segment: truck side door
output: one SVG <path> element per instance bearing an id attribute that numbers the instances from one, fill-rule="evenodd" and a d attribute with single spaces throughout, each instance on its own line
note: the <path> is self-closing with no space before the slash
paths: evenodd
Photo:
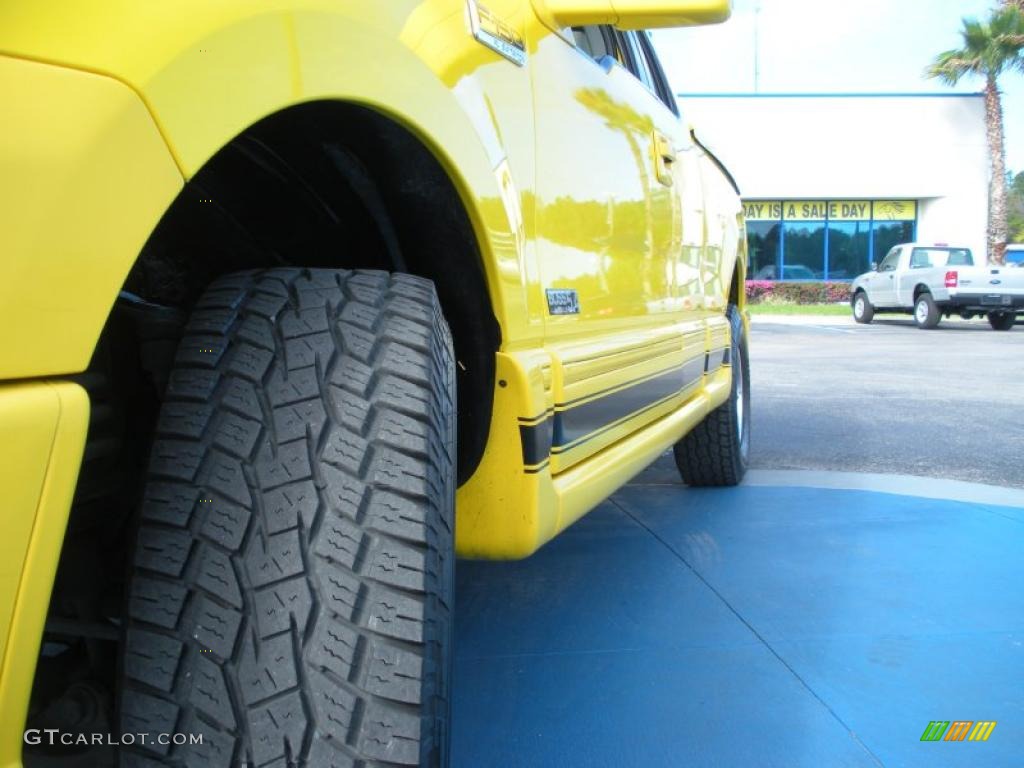
<path id="1" fill-rule="evenodd" d="M 880 265 L 876 273 L 869 278 L 868 289 L 869 301 L 876 307 L 893 307 L 898 306 L 896 292 L 897 283 L 896 278 L 903 248 L 897 247 L 892 248 Z"/>
<path id="2" fill-rule="evenodd" d="M 729 281 L 736 267 L 742 240 L 742 206 L 734 182 L 717 159 L 696 141 L 700 150 L 699 159 L 702 182 L 702 195 L 706 233 L 706 244 L 703 250 L 702 271 L 702 287 L 704 308 L 710 312 L 706 321 L 710 324 L 719 323 L 727 325 L 724 314 L 730 289 Z"/>
<path id="3" fill-rule="evenodd" d="M 636 35 L 604 26 L 574 28 L 575 44 L 552 31 L 538 38 L 532 60 L 535 106 L 537 161 L 535 215 L 537 257 L 542 284 L 548 298 L 544 343 L 552 359 L 551 383 L 554 402 L 552 469 L 556 474 L 677 406 L 685 380 L 682 330 L 678 326 L 680 309 L 675 292 L 675 265 L 682 220 L 674 175 L 675 149 L 684 139 L 682 127 Z"/>

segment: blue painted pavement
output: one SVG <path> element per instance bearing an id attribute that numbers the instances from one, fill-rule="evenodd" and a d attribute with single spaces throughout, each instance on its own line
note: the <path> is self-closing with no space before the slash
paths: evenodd
<path id="1" fill-rule="evenodd" d="M 453 752 L 455 768 L 495 766 L 786 766 L 1024 766 L 1024 508 L 855 490 L 745 486 L 701 491 L 674 484 L 629 485 L 527 561 L 508 563 L 460 562 L 458 566 Z M 920 742 L 920 737 L 931 720 L 995 720 L 998 724 L 986 743 Z"/>

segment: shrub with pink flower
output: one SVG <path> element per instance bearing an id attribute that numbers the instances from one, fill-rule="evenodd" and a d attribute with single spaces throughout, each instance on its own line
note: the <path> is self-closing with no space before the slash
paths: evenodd
<path id="1" fill-rule="evenodd" d="M 850 283 L 834 281 L 808 282 L 780 282 L 760 280 L 747 280 L 746 285 L 746 295 L 749 302 L 753 304 L 766 302 L 773 303 L 811 304 L 848 302 L 850 298 Z"/>

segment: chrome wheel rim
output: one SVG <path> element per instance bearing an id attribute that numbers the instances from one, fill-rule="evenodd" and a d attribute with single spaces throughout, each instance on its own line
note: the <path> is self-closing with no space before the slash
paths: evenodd
<path id="1" fill-rule="evenodd" d="M 738 423 L 739 436 L 741 443 L 745 433 L 744 417 L 745 413 L 744 395 L 745 384 L 741 365 L 736 366 L 737 389 L 736 394 L 737 402 L 736 411 Z"/>
<path id="2" fill-rule="evenodd" d="M 865 304 L 863 296 L 858 296 L 855 301 L 854 310 L 855 317 L 859 319 L 863 317 L 865 308 Z"/>
<path id="3" fill-rule="evenodd" d="M 928 313 L 928 308 L 924 300 L 919 300 L 916 307 L 915 316 L 919 324 L 923 324 L 926 322 Z"/>
<path id="4" fill-rule="evenodd" d="M 747 415 L 746 396 L 746 387 L 741 348 L 737 346 L 735 352 L 734 376 L 736 381 L 736 406 L 735 411 L 737 422 L 737 430 L 741 456 L 745 462 L 748 451 L 746 415 Z"/>

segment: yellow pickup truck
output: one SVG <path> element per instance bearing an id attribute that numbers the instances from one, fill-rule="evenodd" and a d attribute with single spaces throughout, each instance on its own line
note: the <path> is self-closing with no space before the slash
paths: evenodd
<path id="1" fill-rule="evenodd" d="M 645 29 L 718 23 L 729 17 L 730 0 L 175 0 L 7 0 L 0 7 L 0 766 L 344 766 L 448 764 L 454 557 L 517 559 L 534 552 L 670 447 L 689 485 L 735 485 L 747 467 L 750 416 L 744 296 L 746 249 L 740 200 L 732 178 L 683 119 Z"/>

